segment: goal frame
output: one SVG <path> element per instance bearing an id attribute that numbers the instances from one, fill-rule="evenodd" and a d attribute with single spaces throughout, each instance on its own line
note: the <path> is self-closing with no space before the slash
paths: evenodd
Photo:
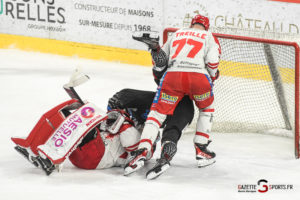
<path id="1" fill-rule="evenodd" d="M 220 38 L 238 40 L 251 42 L 255 42 L 267 44 L 284 45 L 293 47 L 295 50 L 295 109 L 294 135 L 295 155 L 296 159 L 300 159 L 299 150 L 300 146 L 299 141 L 299 79 L 300 57 L 300 50 L 299 45 L 295 42 L 284 41 L 269 39 L 260 38 L 244 36 L 240 36 L 227 34 L 216 33 L 212 33 L 215 37 Z M 163 44 L 167 41 L 169 32 L 175 32 L 179 29 L 177 28 L 165 28 L 163 32 Z"/>

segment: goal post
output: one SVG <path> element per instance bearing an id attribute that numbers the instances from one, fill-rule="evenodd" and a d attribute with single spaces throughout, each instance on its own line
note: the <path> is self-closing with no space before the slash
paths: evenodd
<path id="1" fill-rule="evenodd" d="M 248 37 L 216 33 L 212 34 L 219 39 L 222 53 L 219 67 L 220 73 L 220 77 L 215 83 L 214 89 L 215 99 L 215 113 L 213 127 L 213 131 L 218 132 L 259 132 L 278 135 L 286 135 L 294 138 L 294 143 L 295 157 L 299 159 L 299 76 L 300 50 L 298 44 L 295 42 L 282 41 L 252 37 Z M 178 28 L 166 28 L 163 33 L 163 43 L 165 43 L 172 33 L 176 32 Z M 197 123 L 194 118 L 193 123 Z"/>

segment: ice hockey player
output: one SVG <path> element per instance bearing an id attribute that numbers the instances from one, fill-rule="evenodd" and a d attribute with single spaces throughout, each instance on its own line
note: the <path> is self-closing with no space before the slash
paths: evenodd
<path id="1" fill-rule="evenodd" d="M 108 106 L 108 110 L 113 109 L 125 109 L 137 123 L 136 127 L 140 127 L 141 132 L 142 131 L 141 127 L 143 127 L 150 110 L 151 105 L 155 96 L 155 92 L 151 91 L 138 90 L 134 89 L 128 89 L 128 88 L 120 91 L 115 94 L 109 99 Z M 185 127 L 186 127 L 192 122 L 194 115 L 194 108 L 192 100 L 188 96 L 184 96 L 175 109 L 173 115 L 169 115 L 164 122 L 161 127 L 163 129 L 162 133 L 161 144 L 166 148 L 170 146 L 170 154 L 175 155 L 177 148 L 177 144 L 180 138 Z M 153 61 L 154 65 L 152 68 L 155 82 L 159 85 L 160 80 L 167 68 L 164 66 L 157 66 L 156 63 L 159 63 L 158 57 L 153 57 Z M 161 155 L 161 159 L 157 159 L 157 164 L 151 169 L 148 171 L 147 175 L 154 171 L 160 174 L 162 166 L 161 163 L 166 163 L 167 161 L 167 166 L 170 166 L 170 160 L 165 160 L 165 156 Z M 153 36 L 152 40 L 156 43 L 158 43 L 159 37 Z M 133 36 L 134 39 L 140 39 Z M 166 150 L 163 151 L 163 153 L 166 154 Z"/>
<path id="2" fill-rule="evenodd" d="M 95 133 L 92 133 L 85 138 L 74 152 L 69 156 L 70 161 L 76 166 L 80 168 L 87 169 L 100 169 L 113 167 L 115 166 L 124 167 L 128 161 L 129 153 L 137 149 L 141 133 L 135 128 L 134 123 L 129 117 L 127 113 L 122 110 L 112 110 L 108 111 L 107 118 L 100 126 Z M 153 152 L 155 149 L 150 150 Z"/>
<path id="3" fill-rule="evenodd" d="M 77 167 L 85 169 L 98 169 L 107 168 L 115 166 L 119 166 L 124 167 L 128 160 L 128 153 L 137 149 L 140 138 L 140 132 L 133 126 L 134 122 L 130 119 L 128 114 L 121 110 L 112 110 L 106 113 L 102 110 L 91 103 L 80 105 L 77 100 L 72 99 L 57 106 L 43 115 L 30 133 L 26 139 L 13 137 L 12 140 L 16 145 L 15 149 L 37 167 L 41 167 L 49 176 L 58 167 L 60 170 L 63 163 L 67 158 Z"/>
<path id="4" fill-rule="evenodd" d="M 149 157 L 152 144 L 157 136 L 159 128 L 166 118 L 167 115 L 172 115 L 177 105 L 186 93 L 189 95 L 190 99 L 194 100 L 196 105 L 199 109 L 199 117 L 197 122 L 196 131 L 194 138 L 194 144 L 199 167 L 210 165 L 215 162 L 215 153 L 208 150 L 207 147 L 210 143 L 209 136 L 212 124 L 212 117 L 214 110 L 213 102 L 214 98 L 213 91 L 213 81 L 217 79 L 219 75 L 218 67 L 221 50 L 217 39 L 208 31 L 209 27 L 209 19 L 201 15 L 196 15 L 192 20 L 190 28 L 182 29 L 176 31 L 162 48 L 159 47 L 158 43 L 142 35 L 136 38 L 145 43 L 152 49 L 151 54 L 154 61 L 157 60 L 155 65 L 167 69 L 162 78 L 145 124 L 138 150 L 134 151 L 132 159 L 125 167 L 124 175 L 128 175 L 143 167 L 145 160 Z M 160 162 L 157 163 L 158 167 L 155 167 L 147 173 L 147 178 L 151 179 L 157 177 L 164 171 L 169 168 L 169 162 L 174 155 L 174 145 L 169 143 L 163 144 Z"/>
<path id="5" fill-rule="evenodd" d="M 154 97 L 156 92 L 131 89 L 123 89 L 110 98 L 108 104 L 108 109 L 114 108 L 115 109 L 124 109 L 128 111 L 134 120 L 136 122 L 137 122 L 136 126 L 142 131 Z M 173 147 L 170 150 L 172 154 L 175 154 L 177 150 L 177 144 L 180 138 L 185 127 L 189 125 L 193 119 L 194 115 L 194 111 L 193 102 L 186 95 L 178 104 L 173 114 L 167 117 L 161 127 L 163 131 L 162 132 L 161 144 L 169 143 Z M 149 171 L 149 173 L 154 170 L 159 172 L 161 167 L 160 162 L 165 159 L 157 159 L 157 164 L 154 168 Z M 167 160 L 169 167 L 170 163 L 170 160 Z M 169 145 L 162 145 L 166 147 Z M 164 158 L 163 156 L 160 157 Z"/>

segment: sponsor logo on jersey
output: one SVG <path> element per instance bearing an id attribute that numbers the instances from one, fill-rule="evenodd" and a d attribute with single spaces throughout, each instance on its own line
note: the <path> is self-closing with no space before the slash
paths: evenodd
<path id="1" fill-rule="evenodd" d="M 84 107 L 81 111 L 81 116 L 84 118 L 89 118 L 93 117 L 95 113 L 95 109 L 91 107 Z"/>
<path id="2" fill-rule="evenodd" d="M 203 101 L 209 98 L 211 93 L 210 92 L 206 92 L 208 93 L 205 93 L 201 95 L 194 95 L 194 99 L 197 101 Z"/>
<path id="3" fill-rule="evenodd" d="M 172 96 L 165 94 L 167 93 L 162 93 L 161 98 L 161 99 L 166 101 L 169 102 L 174 103 L 178 100 L 178 96 Z"/>

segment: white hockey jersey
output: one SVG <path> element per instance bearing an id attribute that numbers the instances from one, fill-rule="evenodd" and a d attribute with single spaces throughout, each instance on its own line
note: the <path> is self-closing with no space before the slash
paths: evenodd
<path id="1" fill-rule="evenodd" d="M 121 166 L 125 165 L 127 161 L 128 153 L 137 149 L 139 144 L 140 137 L 140 133 L 134 126 L 127 122 L 125 122 L 121 127 L 117 134 L 113 134 L 106 132 L 102 132 L 98 131 L 96 138 L 89 142 L 83 146 L 78 148 L 71 154 L 69 158 L 72 163 L 76 166 L 80 168 L 87 169 L 100 169 L 109 168 L 115 166 Z"/>
<path id="2" fill-rule="evenodd" d="M 217 71 L 218 66 L 221 53 L 221 49 L 218 40 L 213 36 L 211 32 L 203 30 L 192 28 L 183 28 L 185 29 L 180 29 L 173 34 L 165 44 L 162 49 L 166 54 L 169 59 L 168 62 L 168 71 L 194 72 L 206 74 L 211 75 L 209 76 L 214 77 Z"/>
<path id="3" fill-rule="evenodd" d="M 134 127 L 132 125 L 128 124 L 124 124 L 121 128 L 118 134 L 110 134 L 107 132 L 100 133 L 102 137 L 102 139 L 105 145 L 105 151 L 103 156 L 97 167 L 97 169 L 109 168 L 115 166 L 122 166 L 126 164 L 127 160 L 127 154 L 132 151 L 136 150 L 138 147 L 141 133 Z"/>

